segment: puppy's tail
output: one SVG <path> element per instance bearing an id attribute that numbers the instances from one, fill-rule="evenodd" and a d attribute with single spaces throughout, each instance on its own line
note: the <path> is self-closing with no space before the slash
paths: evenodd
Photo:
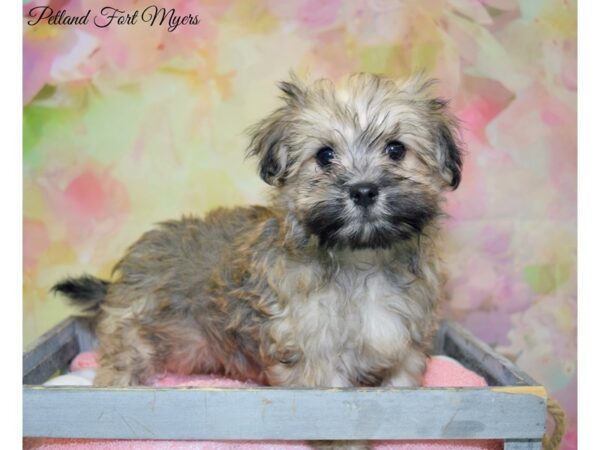
<path id="1" fill-rule="evenodd" d="M 106 281 L 87 275 L 76 278 L 67 278 L 53 286 L 51 292 L 63 294 L 69 301 L 73 305 L 80 308 L 84 313 L 95 314 L 100 310 L 100 306 L 106 296 L 110 283 Z"/>

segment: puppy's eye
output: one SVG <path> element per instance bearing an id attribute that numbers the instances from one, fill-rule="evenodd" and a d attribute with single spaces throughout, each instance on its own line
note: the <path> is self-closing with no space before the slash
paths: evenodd
<path id="1" fill-rule="evenodd" d="M 323 167 L 329 165 L 335 156 L 335 152 L 332 148 L 328 147 L 323 147 L 318 151 L 316 155 L 316 159 L 319 165 Z"/>
<path id="2" fill-rule="evenodd" d="M 405 156 L 406 150 L 405 146 L 402 142 L 396 141 L 392 141 L 387 144 L 385 148 L 385 152 L 389 157 L 391 159 L 395 161 L 401 160 Z"/>

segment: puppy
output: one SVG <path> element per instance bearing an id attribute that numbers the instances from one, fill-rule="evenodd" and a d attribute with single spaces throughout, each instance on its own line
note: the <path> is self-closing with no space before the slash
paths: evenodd
<path id="1" fill-rule="evenodd" d="M 351 76 L 339 91 L 326 79 L 306 84 L 295 78 L 279 85 L 283 93 L 282 106 L 252 128 L 248 154 L 257 157 L 261 179 L 274 187 L 270 205 L 213 210 L 203 220 L 192 217 L 166 222 L 142 236 L 116 265 L 112 282 L 86 276 L 59 282 L 53 289 L 95 315 L 100 366 L 94 383 L 99 386 L 126 386 L 146 384 L 167 371 L 181 373 L 218 373 L 239 379 L 252 379 L 273 386 L 331 387 L 419 385 L 436 322 L 436 306 L 442 295 L 443 280 L 438 245 L 444 192 L 459 186 L 462 163 L 454 122 L 443 101 L 428 94 L 430 82 L 418 78 L 402 83 L 371 74 Z"/>

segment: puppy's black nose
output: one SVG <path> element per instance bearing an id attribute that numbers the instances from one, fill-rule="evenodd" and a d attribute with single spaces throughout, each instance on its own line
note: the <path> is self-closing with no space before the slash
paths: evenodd
<path id="1" fill-rule="evenodd" d="M 355 204 L 365 208 L 370 206 L 375 202 L 379 192 L 377 185 L 370 183 L 358 183 L 351 186 L 349 191 L 350 195 Z"/>

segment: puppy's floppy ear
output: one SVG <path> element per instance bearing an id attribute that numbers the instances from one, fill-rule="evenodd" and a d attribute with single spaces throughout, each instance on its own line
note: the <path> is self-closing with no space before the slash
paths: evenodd
<path id="1" fill-rule="evenodd" d="M 432 136 L 435 148 L 435 156 L 440 167 L 440 174 L 442 178 L 451 189 L 456 189 L 461 182 L 462 162 L 462 143 L 458 132 L 457 119 L 449 112 L 446 100 L 433 97 L 430 93 L 432 87 L 436 84 L 438 80 L 427 78 L 424 72 L 420 72 L 401 84 L 400 89 L 412 101 L 424 106 L 430 121 L 433 125 Z"/>
<path id="2" fill-rule="evenodd" d="M 285 171 L 287 160 L 287 153 L 283 142 L 288 121 L 286 119 L 288 108 L 284 107 L 277 110 L 250 129 L 251 141 L 247 151 L 247 156 L 256 156 L 259 160 L 259 172 L 262 179 L 267 183 L 271 185 L 282 185 L 284 180 Z"/>
<path id="3" fill-rule="evenodd" d="M 292 120 L 294 110 L 304 102 L 304 90 L 293 74 L 292 81 L 279 83 L 279 87 L 284 94 L 282 98 L 287 104 L 276 110 L 249 130 L 251 137 L 251 141 L 247 151 L 247 156 L 257 156 L 259 160 L 259 172 L 262 179 L 270 185 L 283 185 L 287 171 L 289 156 L 285 142 L 286 132 Z"/>
<path id="4" fill-rule="evenodd" d="M 461 147 L 462 143 L 458 134 L 457 121 L 447 110 L 447 101 L 439 98 L 429 100 L 429 106 L 435 118 L 436 128 L 433 130 L 436 147 L 437 157 L 440 163 L 441 171 L 441 175 L 451 189 L 454 190 L 459 186 L 461 180 L 463 151 Z"/>

